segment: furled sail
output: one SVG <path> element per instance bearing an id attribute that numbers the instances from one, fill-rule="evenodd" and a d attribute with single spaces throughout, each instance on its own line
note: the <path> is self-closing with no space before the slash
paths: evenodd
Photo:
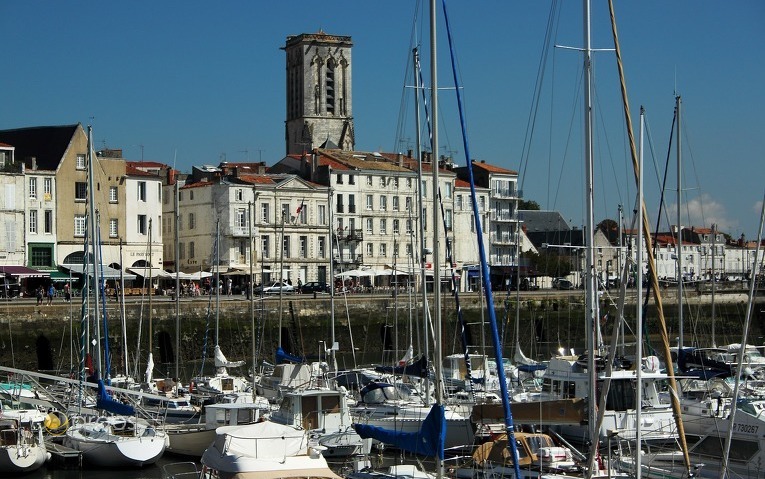
<path id="1" fill-rule="evenodd" d="M 228 361 L 222 352 L 219 346 L 216 344 L 214 353 L 215 365 L 216 368 L 229 367 L 238 367 L 243 365 L 245 361 Z"/>
<path id="2" fill-rule="evenodd" d="M 135 414 L 134 408 L 132 406 L 113 399 L 109 393 L 106 390 L 103 380 L 99 379 L 98 382 L 98 396 L 96 405 L 98 409 L 105 410 L 118 415 L 131 416 Z"/>
<path id="3" fill-rule="evenodd" d="M 443 405 L 434 404 L 418 432 L 401 432 L 364 424 L 354 424 L 353 428 L 363 439 L 372 438 L 384 443 L 415 454 L 429 456 L 444 459 L 444 448 L 446 433 L 446 419 Z"/>

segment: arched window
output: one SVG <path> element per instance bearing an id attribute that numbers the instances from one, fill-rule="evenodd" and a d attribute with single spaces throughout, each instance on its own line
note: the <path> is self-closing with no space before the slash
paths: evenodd
<path id="1" fill-rule="evenodd" d="M 76 251 L 66 256 L 62 264 L 84 264 L 84 251 Z M 89 256 L 89 264 L 94 264 L 94 259 L 92 253 Z"/>

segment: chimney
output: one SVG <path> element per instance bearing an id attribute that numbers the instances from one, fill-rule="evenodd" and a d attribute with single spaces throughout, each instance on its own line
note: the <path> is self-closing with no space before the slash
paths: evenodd
<path id="1" fill-rule="evenodd" d="M 412 158 L 413 152 L 413 150 L 412 149 L 408 149 L 407 152 L 407 156 L 408 158 Z"/>
<path id="2" fill-rule="evenodd" d="M 403 165 L 403 157 L 402 153 L 398 153 L 397 156 L 397 166 L 402 167 Z"/>
<path id="3" fill-rule="evenodd" d="M 31 169 L 33 170 L 37 170 L 37 161 L 35 156 L 32 156 L 31 159 Z"/>
<path id="4" fill-rule="evenodd" d="M 310 167 L 310 177 L 311 181 L 315 181 L 316 180 L 316 176 L 319 164 L 319 159 L 316 151 L 315 149 L 312 153 Z"/>
<path id="5" fill-rule="evenodd" d="M 176 182 L 176 170 L 171 168 L 169 169 L 168 170 L 168 185 L 174 185 Z"/>

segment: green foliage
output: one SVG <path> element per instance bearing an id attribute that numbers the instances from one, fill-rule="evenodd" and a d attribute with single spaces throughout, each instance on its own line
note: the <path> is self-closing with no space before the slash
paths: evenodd
<path id="1" fill-rule="evenodd" d="M 537 273 L 553 277 L 564 277 L 568 275 L 572 272 L 572 266 L 569 257 L 559 255 L 557 251 L 550 249 L 542 249 L 539 254 L 530 251 L 522 253 L 522 257 L 528 259 L 533 270 Z"/>
<path id="2" fill-rule="evenodd" d="M 535 210 L 537 211 L 541 209 L 539 204 L 535 201 L 531 200 L 519 200 L 518 205 L 518 209 L 521 210 Z"/>

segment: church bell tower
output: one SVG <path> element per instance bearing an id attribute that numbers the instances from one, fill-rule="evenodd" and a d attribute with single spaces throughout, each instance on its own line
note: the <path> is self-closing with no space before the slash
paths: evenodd
<path id="1" fill-rule="evenodd" d="M 352 42 L 350 36 L 333 36 L 320 31 L 318 33 L 288 36 L 284 48 L 286 55 L 286 92 L 287 106 L 285 128 L 286 154 L 301 154 L 318 147 L 353 150 L 355 145 L 352 110 L 351 55 Z"/>

